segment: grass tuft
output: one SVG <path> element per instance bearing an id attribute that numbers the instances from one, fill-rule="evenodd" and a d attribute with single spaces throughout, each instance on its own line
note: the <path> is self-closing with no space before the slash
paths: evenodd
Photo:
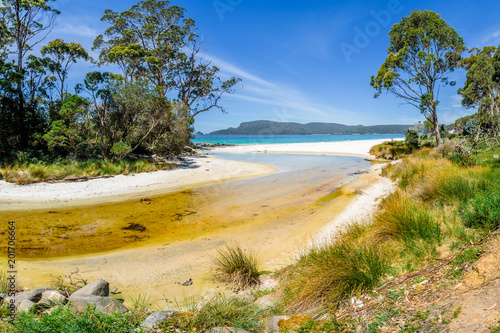
<path id="1" fill-rule="evenodd" d="M 225 244 L 224 247 L 218 249 L 216 256 L 212 257 L 212 262 L 214 267 L 216 279 L 222 282 L 231 284 L 236 290 L 242 290 L 260 283 L 259 278 L 259 263 L 255 252 L 251 250 L 245 250 L 237 243 L 233 243 L 229 244 Z"/>
<path id="2" fill-rule="evenodd" d="M 284 282 L 285 302 L 289 311 L 295 313 L 311 313 L 328 311 L 337 308 L 341 301 L 351 295 L 374 287 L 389 266 L 378 245 L 354 240 L 355 236 L 347 234 L 326 244 L 318 245 L 300 258 L 299 262 L 288 271 Z"/>
<path id="3" fill-rule="evenodd" d="M 408 242 L 415 240 L 439 241 L 441 237 L 441 230 L 440 225 L 433 217 L 426 208 L 402 191 L 398 190 L 384 201 L 384 209 L 375 217 L 372 232 L 373 238 L 377 241 L 384 241 L 390 239 L 395 239 Z"/>

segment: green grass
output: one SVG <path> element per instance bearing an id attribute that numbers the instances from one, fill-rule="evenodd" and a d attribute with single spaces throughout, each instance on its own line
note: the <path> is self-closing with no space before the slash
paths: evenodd
<path id="1" fill-rule="evenodd" d="M 374 287 L 388 268 L 387 261 L 378 245 L 371 243 L 352 240 L 351 235 L 345 235 L 326 244 L 317 246 L 301 257 L 298 263 L 287 271 L 284 283 L 284 301 L 288 310 L 292 313 L 323 312 L 337 308 L 342 300 L 354 294 Z"/>
<path id="2" fill-rule="evenodd" d="M 21 163 L 7 164 L 0 166 L 0 179 L 4 179 L 8 182 L 15 183 L 19 185 L 52 180 L 61 180 L 68 176 L 81 177 L 91 177 L 122 174 L 149 172 L 165 169 L 175 168 L 175 164 L 168 163 L 158 164 L 151 163 L 144 159 L 136 160 L 105 160 L 101 159 L 77 160 L 62 159 L 51 162 L 37 161 L 34 162 L 26 161 Z"/>
<path id="3" fill-rule="evenodd" d="M 256 253 L 251 250 L 244 250 L 238 243 L 233 243 L 227 244 L 217 250 L 217 255 L 211 258 L 214 270 L 214 275 L 215 279 L 222 282 L 231 284 L 236 290 L 242 290 L 260 283 L 259 278 L 260 273 L 259 266 L 259 262 Z"/>
<path id="4" fill-rule="evenodd" d="M 109 315 L 99 312 L 92 308 L 88 308 L 85 312 L 74 314 L 72 310 L 67 306 L 62 306 L 54 309 L 50 314 L 44 314 L 40 315 L 29 312 L 21 312 L 15 320 L 13 327 L 7 328 L 6 332 L 25 333 L 59 332 L 78 333 L 98 332 L 101 333 L 118 333 L 133 332 L 136 326 L 130 320 L 130 316 L 118 313 Z"/>

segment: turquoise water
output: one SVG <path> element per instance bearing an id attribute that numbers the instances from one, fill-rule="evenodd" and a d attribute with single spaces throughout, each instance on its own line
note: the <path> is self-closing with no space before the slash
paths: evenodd
<path id="1" fill-rule="evenodd" d="M 360 140 L 385 139 L 398 138 L 404 138 L 404 135 L 390 134 L 379 134 L 377 135 L 196 135 L 192 141 L 194 143 L 208 143 L 231 144 L 243 145 L 258 144 L 296 143 L 321 142 L 357 141 Z"/>

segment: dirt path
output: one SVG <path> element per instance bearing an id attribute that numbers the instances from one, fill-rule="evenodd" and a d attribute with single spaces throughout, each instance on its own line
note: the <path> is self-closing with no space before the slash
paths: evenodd
<path id="1" fill-rule="evenodd" d="M 461 307 L 461 312 L 448 326 L 450 332 L 464 333 L 475 332 L 490 332 L 489 327 L 493 325 L 497 325 L 500 318 L 500 239 L 497 238 L 487 246 L 486 251 L 476 263 L 470 268 L 463 281 L 455 287 L 455 293 L 452 293 L 451 297 L 456 305 Z"/>

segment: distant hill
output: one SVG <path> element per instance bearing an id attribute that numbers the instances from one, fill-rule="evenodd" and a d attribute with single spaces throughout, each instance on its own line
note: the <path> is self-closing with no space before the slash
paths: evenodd
<path id="1" fill-rule="evenodd" d="M 361 125 L 351 126 L 333 123 L 322 123 L 316 122 L 305 124 L 290 122 L 278 122 L 263 120 L 257 120 L 259 121 L 243 122 L 236 128 L 230 128 L 209 133 L 212 135 L 294 135 L 331 134 L 402 134 L 412 125 L 383 125 L 365 126 Z"/>

